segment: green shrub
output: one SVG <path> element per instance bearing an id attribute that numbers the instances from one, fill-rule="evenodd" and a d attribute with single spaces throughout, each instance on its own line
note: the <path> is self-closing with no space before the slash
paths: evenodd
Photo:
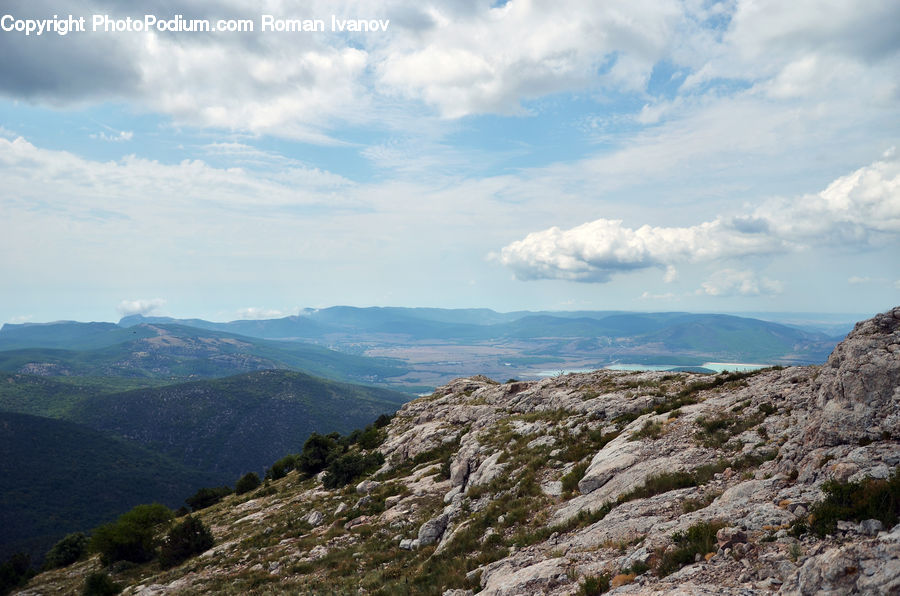
<path id="1" fill-rule="evenodd" d="M 31 567 L 30 557 L 26 554 L 20 553 L 15 553 L 0 565 L 0 594 L 6 594 L 13 589 L 26 583 L 35 574 Z"/>
<path id="2" fill-rule="evenodd" d="M 660 437 L 662 433 L 662 425 L 660 422 L 647 420 L 640 430 L 636 431 L 630 435 L 629 439 L 633 441 L 645 438 L 656 439 Z"/>
<path id="3" fill-rule="evenodd" d="M 369 425 L 359 436 L 357 442 L 362 449 L 373 449 L 381 445 L 387 437 L 387 433 L 373 425 Z"/>
<path id="4" fill-rule="evenodd" d="M 140 563 L 151 560 L 155 555 L 156 546 L 155 531 L 160 524 L 171 521 L 173 515 L 169 509 L 160 504 L 138 505 L 130 511 L 120 516 L 116 522 L 98 527 L 94 530 L 90 543 L 90 550 L 100 553 L 102 562 L 107 565 L 122 560 Z"/>
<path id="5" fill-rule="evenodd" d="M 385 414 L 381 414 L 373 423 L 376 428 L 383 428 L 389 424 L 392 419 L 392 415 Z"/>
<path id="6" fill-rule="evenodd" d="M 231 488 L 226 486 L 211 488 L 201 488 L 192 496 L 184 500 L 191 508 L 195 512 L 218 503 L 226 496 L 233 492 Z"/>
<path id="7" fill-rule="evenodd" d="M 835 481 L 828 481 L 822 486 L 827 498 L 810 509 L 810 529 L 820 536 L 832 533 L 836 530 L 837 521 L 842 520 L 858 522 L 867 519 L 879 519 L 886 528 L 890 528 L 900 520 L 900 468 L 895 468 L 887 480 L 870 478 L 848 483 L 839 483 Z"/>
<path id="8" fill-rule="evenodd" d="M 725 523 L 715 522 L 700 522 L 690 527 L 685 531 L 677 532 L 671 536 L 676 546 L 674 550 L 662 553 L 657 566 L 657 573 L 660 577 L 664 577 L 694 562 L 697 554 L 703 555 L 710 552 L 714 552 L 717 548 L 716 534 L 719 529 L 725 527 Z"/>
<path id="9" fill-rule="evenodd" d="M 239 495 L 252 491 L 261 485 L 261 482 L 257 474 L 253 472 L 248 472 L 241 477 L 235 484 L 235 493 Z"/>
<path id="10" fill-rule="evenodd" d="M 586 576 L 580 586 L 579 594 L 583 596 L 595 596 L 607 592 L 610 588 L 610 577 L 606 573 L 598 576 Z"/>
<path id="11" fill-rule="evenodd" d="M 357 452 L 342 455 L 333 460 L 328 466 L 323 481 L 324 487 L 330 489 L 341 487 L 349 484 L 364 474 L 374 471 L 384 463 L 384 456 L 379 452 L 364 455 Z"/>
<path id="12" fill-rule="evenodd" d="M 303 448 L 297 459 L 297 468 L 307 476 L 313 476 L 324 470 L 329 464 L 342 450 L 337 440 L 334 436 L 328 435 L 321 435 L 313 432 L 303 445 Z"/>
<path id="13" fill-rule="evenodd" d="M 109 575 L 104 572 L 94 572 L 87 576 L 82 591 L 82 596 L 111 596 L 117 594 L 121 591 L 121 587 L 113 582 Z"/>
<path id="14" fill-rule="evenodd" d="M 561 478 L 563 493 L 569 493 L 573 492 L 578 488 L 578 484 L 583 477 L 589 465 L 587 461 L 574 466 L 572 470 L 566 474 Z"/>
<path id="15" fill-rule="evenodd" d="M 44 563 L 44 569 L 53 569 L 67 566 L 77 561 L 87 552 L 88 538 L 85 534 L 80 532 L 69 534 L 60 540 L 50 549 L 46 555 Z"/>
<path id="16" fill-rule="evenodd" d="M 169 531 L 160 549 L 159 561 L 162 568 L 166 569 L 174 566 L 193 556 L 209 549 L 214 543 L 212 535 L 208 528 L 199 519 L 188 516 L 185 520 L 178 524 Z"/>
<path id="17" fill-rule="evenodd" d="M 266 472 L 265 477 L 267 479 L 276 480 L 282 478 L 287 475 L 287 473 L 297 468 L 298 466 L 298 455 L 293 454 L 289 454 L 276 461 Z"/>

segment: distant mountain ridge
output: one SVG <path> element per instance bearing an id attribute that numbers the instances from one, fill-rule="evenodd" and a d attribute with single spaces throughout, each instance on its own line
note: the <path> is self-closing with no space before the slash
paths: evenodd
<path id="1" fill-rule="evenodd" d="M 222 377 L 255 370 L 280 369 L 296 370 L 345 381 L 371 382 L 405 373 L 405 368 L 396 360 L 369 358 L 329 350 L 321 346 L 297 342 L 276 342 L 220 331 L 177 324 L 143 323 L 126 328 L 110 323 L 83 323 L 66 322 L 42 325 L 4 325 L 0 332 L 0 371 L 57 376 L 112 376 L 162 378 L 203 378 Z"/>
<path id="2" fill-rule="evenodd" d="M 256 370 L 287 369 L 343 381 L 393 387 L 417 395 L 455 378 L 479 372 L 497 378 L 535 378 L 557 370 L 591 370 L 619 364 L 698 367 L 709 361 L 775 365 L 814 364 L 822 362 L 841 338 L 794 324 L 801 319 L 793 312 L 791 325 L 734 315 L 669 312 L 650 313 L 613 311 L 523 311 L 500 313 L 487 309 L 458 309 L 336 306 L 322 309 L 305 309 L 298 314 L 282 318 L 223 322 L 134 315 L 121 319 L 118 324 L 65 322 L 11 325 L 0 327 L 0 371 L 49 376 L 79 375 L 128 377 L 171 381 L 222 377 Z M 835 325 L 838 319 L 821 316 L 819 324 Z"/>

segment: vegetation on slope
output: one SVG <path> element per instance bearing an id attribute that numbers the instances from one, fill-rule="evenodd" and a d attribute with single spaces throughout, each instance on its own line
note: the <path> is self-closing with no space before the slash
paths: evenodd
<path id="1" fill-rule="evenodd" d="M 0 522 L 4 539 L 0 547 L 0 560 L 17 551 L 28 552 L 37 563 L 53 544 L 67 533 L 86 530 L 140 503 L 150 500 L 176 505 L 198 487 L 212 482 L 211 475 L 186 468 L 166 457 L 119 440 L 112 439 L 88 428 L 68 422 L 0 411 L 0 477 L 3 481 L 0 491 Z"/>

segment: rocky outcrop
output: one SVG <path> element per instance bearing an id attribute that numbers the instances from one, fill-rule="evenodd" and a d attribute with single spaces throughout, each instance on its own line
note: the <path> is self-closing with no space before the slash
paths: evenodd
<path id="1" fill-rule="evenodd" d="M 305 593 L 326 585 L 337 593 L 402 592 L 571 595 L 599 577 L 612 578 L 612 594 L 900 594 L 900 526 L 888 527 L 874 519 L 841 520 L 829 535 L 809 532 L 810 514 L 824 497 L 824 483 L 889 478 L 900 462 L 900 307 L 858 325 L 823 366 L 764 370 L 747 375 L 599 371 L 503 385 L 484 377 L 458 379 L 427 396 L 404 405 L 387 428 L 384 466 L 373 476 L 337 491 L 324 490 L 319 479 L 303 479 L 293 472 L 250 500 L 235 495 L 199 514 L 212 528 L 217 545 L 195 561 L 164 573 L 148 568 L 116 579 L 142 578 L 142 585 L 126 587 L 125 595 L 160 586 L 169 592 Z M 65 577 L 81 577 L 100 566 L 94 558 L 69 569 L 40 574 L 25 593 L 76 592 Z"/>
<path id="2" fill-rule="evenodd" d="M 874 440 L 884 436 L 900 438 L 900 307 L 858 324 L 846 339 L 837 346 L 821 370 L 816 383 L 816 396 L 805 440 L 812 447 L 826 447 L 863 439 Z"/>

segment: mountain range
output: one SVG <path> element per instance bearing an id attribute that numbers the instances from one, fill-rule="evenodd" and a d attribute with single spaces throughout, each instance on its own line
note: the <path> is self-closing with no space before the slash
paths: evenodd
<path id="1" fill-rule="evenodd" d="M 132 594 L 244 593 L 431 594 L 445 596 L 543 594 L 559 596 L 578 594 L 725 594 L 729 595 L 894 594 L 900 591 L 900 426 L 896 398 L 900 384 L 900 311 L 899 307 L 858 324 L 822 364 L 710 375 L 687 372 L 601 370 L 558 375 L 540 380 L 500 382 L 478 374 L 458 379 L 406 404 L 366 442 L 321 438 L 304 449 L 294 469 L 266 484 L 155 528 L 160 541 L 158 560 L 109 564 L 101 544 L 65 568 L 42 573 L 25 586 L 23 594 L 77 593 L 98 576 Z M 209 537 L 172 564 L 162 558 L 187 525 L 208 529 Z"/>

